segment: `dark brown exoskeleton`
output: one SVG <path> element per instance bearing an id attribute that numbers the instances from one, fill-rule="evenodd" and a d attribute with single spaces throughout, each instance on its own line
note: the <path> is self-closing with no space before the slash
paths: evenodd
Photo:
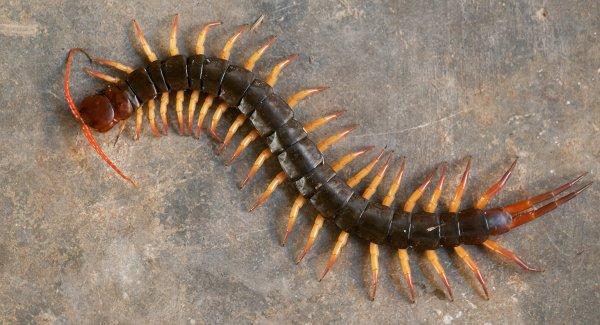
<path id="1" fill-rule="evenodd" d="M 431 172 L 400 208 L 391 207 L 404 173 L 405 158 L 401 159 L 388 191 L 381 203 L 371 200 L 392 162 L 392 153 L 382 150 L 353 176 L 345 180 L 337 172 L 373 148 L 368 147 L 349 153 L 331 164 L 326 163 L 323 152 L 357 128 L 352 125 L 316 143 L 310 133 L 340 116 L 344 111 L 336 111 L 304 124 L 295 119 L 293 109 L 299 101 L 327 88 L 315 87 L 302 90 L 285 99 L 273 90 L 282 69 L 295 60 L 297 55 L 289 56 L 277 64 L 264 80 L 252 72 L 257 61 L 276 40 L 272 36 L 250 56 L 242 67 L 229 62 L 230 52 L 237 39 L 250 28 L 244 24 L 229 38 L 218 57 L 205 56 L 204 41 L 209 30 L 221 23 L 217 22 L 206 24 L 199 33 L 194 55 L 187 57 L 180 54 L 177 45 L 178 19 L 176 15 L 172 25 L 168 58 L 160 61 L 150 47 L 137 23 L 133 22 L 136 35 L 149 62 L 145 67 L 135 69 L 116 61 L 93 59 L 96 63 L 116 69 L 126 74 L 123 78 L 110 76 L 98 71 L 87 69 L 88 74 L 110 83 L 100 93 L 85 98 L 77 107 L 70 94 L 69 78 L 73 57 L 80 49 L 71 50 L 67 58 L 65 73 L 65 95 L 72 113 L 80 123 L 85 136 L 96 151 L 120 176 L 133 183 L 104 153 L 94 138 L 91 129 L 104 133 L 134 115 L 136 139 L 141 131 L 145 108 L 153 136 L 167 135 L 169 94 L 175 93 L 175 109 L 179 133 L 199 135 L 210 107 L 216 106 L 209 128 L 211 136 L 221 142 L 219 154 L 230 144 L 241 125 L 249 121 L 254 128 L 243 139 L 227 163 L 232 163 L 250 143 L 260 138 L 268 146 L 259 155 L 242 183 L 241 188 L 250 181 L 268 158 L 276 157 L 282 170 L 269 184 L 249 210 L 260 207 L 283 181 L 293 182 L 299 193 L 293 203 L 283 241 L 287 241 L 302 206 L 309 201 L 318 212 L 306 243 L 297 260 L 301 261 L 310 249 L 325 221 L 329 220 L 342 230 L 320 279 L 330 271 L 351 233 L 370 242 L 372 279 L 370 297 L 375 298 L 379 269 L 378 257 L 380 244 L 397 249 L 401 267 L 414 302 L 414 291 L 407 249 L 412 248 L 422 250 L 439 275 L 452 299 L 452 290 L 435 251 L 441 247 L 451 247 L 474 273 L 488 298 L 488 290 L 479 269 L 463 245 L 481 245 L 512 260 L 525 269 L 535 271 L 512 252 L 490 239 L 535 219 L 572 199 L 588 187 L 590 183 L 561 197 L 557 197 L 583 178 L 584 174 L 553 190 L 517 203 L 497 208 L 487 208 L 488 204 L 505 185 L 515 166 L 516 160 L 504 175 L 484 193 L 471 209 L 459 210 L 472 163 L 469 159 L 447 212 L 436 209 L 446 177 L 446 163 L 439 166 L 439 179 L 432 195 L 421 211 L 414 211 L 417 202 L 433 179 L 437 170 Z M 238 116 L 223 138 L 216 134 L 217 126 L 224 112 L 229 109 L 237 109 Z M 384 161 L 365 190 L 360 193 L 353 189 L 373 171 L 380 161 Z M 183 103 L 187 94 L 189 98 L 186 124 Z M 159 97 L 160 128 L 156 121 L 156 102 Z M 550 201 L 538 209 L 533 206 L 545 201 Z M 202 97 L 202 103 L 197 116 L 196 107 Z"/>

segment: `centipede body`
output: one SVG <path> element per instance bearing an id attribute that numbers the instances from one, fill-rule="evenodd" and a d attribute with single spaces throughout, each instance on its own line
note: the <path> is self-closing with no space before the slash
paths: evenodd
<path id="1" fill-rule="evenodd" d="M 372 148 L 364 148 L 333 164 L 326 160 L 324 151 L 351 132 L 356 126 L 351 126 L 319 142 L 312 138 L 310 130 L 330 121 L 326 117 L 305 125 L 295 118 L 293 107 L 296 101 L 324 89 L 320 87 L 298 92 L 296 98 L 283 99 L 273 87 L 281 70 L 298 57 L 290 56 L 279 63 L 265 80 L 251 70 L 255 62 L 274 41 L 269 40 L 242 66 L 228 60 L 235 40 L 250 28 L 243 24 L 228 40 L 219 56 L 205 55 L 203 43 L 207 32 L 219 23 L 207 23 L 199 34 L 195 54 L 188 56 L 180 54 L 176 45 L 178 17 L 173 20 L 170 42 L 170 56 L 160 61 L 148 45 L 138 24 L 134 20 L 134 27 L 143 49 L 150 62 L 139 68 L 124 68 L 113 61 L 101 60 L 95 61 L 127 73 L 123 79 L 113 79 L 90 69 L 90 74 L 112 83 L 97 94 L 84 99 L 78 108 L 73 102 L 68 87 L 68 75 L 74 51 L 69 52 L 65 93 L 73 113 L 80 121 L 85 132 L 91 128 L 103 133 L 147 107 L 153 109 L 155 100 L 161 100 L 160 113 L 163 124 L 162 133 L 167 134 L 166 113 L 170 93 L 176 93 L 176 111 L 180 134 L 192 133 L 195 105 L 190 101 L 187 129 L 183 116 L 183 101 L 186 94 L 204 99 L 198 118 L 196 133 L 200 130 L 208 109 L 213 104 L 217 106 L 211 122 L 210 134 L 225 146 L 232 138 L 236 128 L 221 139 L 215 131 L 223 111 L 232 108 L 237 109 L 240 123 L 250 123 L 254 129 L 242 141 L 238 149 L 243 150 L 251 142 L 262 138 L 266 148 L 256 161 L 242 185 L 246 184 L 269 156 L 277 160 L 282 170 L 252 207 L 251 211 L 264 203 L 279 184 L 286 180 L 292 183 L 300 194 L 294 203 L 286 235 L 291 231 L 299 208 L 309 202 L 319 213 L 305 249 L 300 255 L 299 260 L 306 254 L 324 221 L 334 224 L 341 232 L 321 278 L 325 276 L 335 262 L 349 235 L 354 235 L 370 243 L 371 262 L 373 274 L 371 298 L 375 297 L 378 269 L 378 246 L 383 245 L 397 250 L 406 281 L 414 301 L 410 269 L 405 252 L 410 248 L 423 250 L 444 283 L 452 300 L 452 290 L 434 251 L 442 246 L 452 248 L 467 263 L 479 280 L 487 298 L 488 290 L 478 268 L 462 246 L 467 245 L 482 245 L 511 259 L 525 268 L 533 270 L 515 255 L 490 239 L 533 220 L 565 203 L 590 186 L 591 182 L 565 195 L 559 196 L 583 178 L 584 174 L 552 191 L 504 207 L 487 208 L 488 203 L 505 185 L 511 174 L 516 162 L 480 198 L 471 209 L 459 210 L 472 162 L 469 158 L 462 178 L 447 213 L 436 208 L 446 175 L 446 164 L 442 164 L 428 175 L 401 207 L 392 204 L 404 171 L 404 158 L 395 175 L 387 196 L 381 204 L 371 199 L 392 163 L 392 153 L 384 150 L 347 181 L 340 176 L 339 169 Z M 431 198 L 422 211 L 414 211 L 415 205 L 430 184 L 436 183 L 435 188 Z M 353 188 L 379 165 L 376 174 L 362 194 Z M 106 161 L 110 163 L 90 134 L 86 133 L 87 138 Z M 240 154 L 237 149 L 230 163 Z M 139 131 L 140 122 L 137 115 L 136 126 Z M 125 177 L 115 165 L 110 166 Z M 533 206 L 548 201 L 538 208 Z M 433 178 L 439 173 L 437 183 Z"/>

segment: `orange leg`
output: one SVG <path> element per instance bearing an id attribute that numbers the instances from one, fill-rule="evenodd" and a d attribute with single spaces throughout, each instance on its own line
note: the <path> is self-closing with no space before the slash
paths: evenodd
<path id="1" fill-rule="evenodd" d="M 215 21 L 206 24 L 202 27 L 197 37 L 196 44 L 195 53 L 198 54 L 204 54 L 205 52 L 205 46 L 204 46 L 208 32 L 214 27 L 218 26 L 222 24 L 220 21 Z"/>
<path id="2" fill-rule="evenodd" d="M 494 184 L 485 192 L 475 205 L 475 209 L 484 209 L 492 198 L 503 188 L 510 176 L 516 164 L 517 160 L 516 158 L 515 160 L 505 174 Z"/>
<path id="3" fill-rule="evenodd" d="M 477 279 L 480 283 L 484 292 L 485 298 L 489 300 L 489 294 L 486 283 L 476 263 L 472 259 L 464 248 L 460 246 L 456 246 L 454 250 L 460 258 L 464 261 L 474 274 Z M 464 172 L 458 185 L 453 198 L 450 204 L 449 211 L 450 213 L 454 213 L 458 212 L 463 194 L 466 187 L 467 181 L 469 176 L 471 165 L 471 157 L 468 157 L 467 164 Z"/>
<path id="4" fill-rule="evenodd" d="M 408 254 L 406 249 L 399 249 L 398 251 L 398 255 L 400 262 L 402 271 L 409 290 L 411 302 L 414 303 L 415 301 L 415 292 L 413 283 L 412 278 L 411 271 Z"/>
<path id="5" fill-rule="evenodd" d="M 505 257 L 514 262 L 522 268 L 528 271 L 540 272 L 541 270 L 531 267 L 520 258 L 513 252 L 503 247 L 499 244 L 494 241 L 487 239 L 483 244 L 483 246 Z"/>
<path id="6" fill-rule="evenodd" d="M 471 157 L 468 157 L 467 164 L 464 172 L 461 178 L 461 180 L 455 192 L 455 194 L 450 204 L 449 208 L 449 212 L 454 213 L 458 212 L 460 205 L 468 179 L 470 173 L 471 165 Z"/>
<path id="7" fill-rule="evenodd" d="M 202 131 L 202 125 L 205 118 L 207 114 L 209 109 L 212 105 L 214 100 L 214 96 L 210 95 L 207 95 L 204 100 L 200 110 L 197 122 L 197 127 L 195 133 L 195 137 L 199 138 L 199 136 Z"/>
<path id="8" fill-rule="evenodd" d="M 434 250 L 426 250 L 425 253 L 428 260 L 432 265 L 438 274 L 440 278 L 444 284 L 448 292 L 449 297 L 452 302 L 453 300 L 453 295 L 452 290 L 444 270 Z"/>
<path id="9" fill-rule="evenodd" d="M 155 102 L 153 99 L 148 101 L 148 119 L 151 130 L 154 137 L 158 137 L 160 136 L 160 132 L 157 127 L 155 114 L 156 106 Z"/>
<path id="10" fill-rule="evenodd" d="M 474 274 L 481 285 L 483 289 L 486 301 L 489 300 L 489 294 L 487 286 L 485 281 L 476 263 L 472 259 L 464 248 L 459 246 L 453 248 L 458 256 L 464 261 Z"/>
<path id="11" fill-rule="evenodd" d="M 371 268 L 371 284 L 369 292 L 370 299 L 374 301 L 378 285 L 379 265 L 378 260 L 379 252 L 379 248 L 377 244 L 371 242 L 369 248 Z M 404 169 L 404 164 L 405 159 L 403 157 L 402 163 L 400 168 L 394 177 L 387 193 L 383 200 L 382 205 L 390 207 L 393 202 L 396 193 L 399 187 Z"/>

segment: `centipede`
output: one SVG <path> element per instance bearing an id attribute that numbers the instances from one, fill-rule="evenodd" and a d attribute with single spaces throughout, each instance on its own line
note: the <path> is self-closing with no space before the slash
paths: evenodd
<path id="1" fill-rule="evenodd" d="M 529 271 L 540 271 L 493 239 L 498 236 L 530 222 L 554 210 L 577 196 L 592 185 L 592 181 L 576 186 L 588 173 L 581 173 L 569 181 L 549 191 L 511 204 L 489 207 L 490 203 L 506 184 L 515 167 L 517 160 L 468 208 L 461 208 L 461 200 L 466 190 L 471 168 L 471 157 L 464 157 L 465 167 L 447 208 L 442 211 L 438 206 L 446 179 L 447 162 L 441 163 L 431 170 L 403 204 L 393 204 L 405 171 L 406 159 L 387 148 L 361 147 L 330 163 L 323 154 L 357 128 L 356 124 L 349 125 L 321 140 L 314 140 L 313 131 L 338 119 L 345 111 L 333 111 L 304 124 L 295 118 L 294 109 L 299 102 L 328 88 L 323 86 L 302 89 L 285 99 L 274 90 L 281 72 L 299 57 L 295 54 L 285 57 L 276 63 L 263 79 L 254 70 L 256 64 L 276 41 L 276 36 L 267 37 L 247 58 L 243 65 L 233 63 L 230 58 L 235 43 L 251 31 L 256 31 L 263 20 L 263 16 L 252 24 L 241 24 L 226 41 L 217 56 L 209 56 L 205 50 L 206 35 L 222 23 L 218 21 L 206 23 L 199 29 L 193 55 L 181 54 L 178 45 L 179 15 L 175 15 L 171 25 L 167 58 L 160 59 L 149 44 L 138 22 L 132 21 L 135 38 L 148 63 L 137 69 L 118 61 L 92 56 L 81 47 L 68 50 L 64 73 L 64 91 L 66 102 L 89 144 L 105 163 L 125 181 L 139 186 L 109 158 L 95 138 L 94 132 L 104 133 L 118 126 L 121 132 L 130 118 L 135 122 L 134 139 L 139 139 L 146 114 L 151 133 L 155 138 L 169 134 L 170 99 L 175 98 L 174 107 L 178 135 L 199 138 L 204 132 L 215 141 L 216 154 L 220 155 L 229 149 L 244 124 L 250 125 L 250 129 L 224 163 L 231 166 L 252 143 L 263 141 L 264 147 L 239 185 L 245 187 L 269 159 L 276 160 L 280 170 L 250 207 L 250 212 L 264 204 L 281 184 L 290 182 L 297 191 L 290 210 L 282 242 L 286 243 L 295 226 L 302 207 L 310 204 L 317 213 L 304 246 L 297 255 L 296 263 L 300 263 L 310 251 L 324 225 L 333 225 L 340 230 L 324 269 L 317 278 L 320 282 L 333 267 L 351 235 L 360 239 L 369 247 L 371 282 L 367 285 L 369 298 L 375 300 L 379 276 L 379 254 L 382 245 L 396 252 L 409 301 L 414 303 L 416 299 L 408 250 L 422 252 L 446 290 L 447 299 L 453 300 L 452 287 L 436 252 L 443 247 L 456 254 L 481 285 L 483 299 L 489 299 L 489 291 L 481 271 L 467 250 L 466 246 L 480 246 Z M 100 65 L 120 75 L 116 76 L 86 67 L 83 71 L 106 84 L 101 90 L 85 98 L 76 105 L 70 90 L 70 75 L 76 54 L 84 54 L 91 64 Z M 237 114 L 224 136 L 220 135 L 217 128 L 225 112 L 232 110 Z M 356 161 L 370 157 L 350 178 L 343 178 L 340 171 Z M 389 188 L 380 201 L 373 199 L 387 173 L 391 175 Z M 359 193 L 357 186 L 372 174 L 371 179 Z M 428 199 L 422 198 L 430 184 L 433 188 Z M 421 209 L 416 209 L 420 199 L 424 201 Z M 187 112 L 183 107 L 187 98 Z M 212 110 L 212 118 L 206 118 Z"/>

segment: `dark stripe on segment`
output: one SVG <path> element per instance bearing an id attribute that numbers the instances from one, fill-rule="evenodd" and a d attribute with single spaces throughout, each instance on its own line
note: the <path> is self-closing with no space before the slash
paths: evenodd
<path id="1" fill-rule="evenodd" d="M 406 212 L 401 209 L 397 209 L 395 212 L 390 226 L 390 230 L 386 242 L 388 246 L 399 249 L 405 249 L 409 247 L 409 242 L 411 235 L 411 221 L 412 217 L 411 213 Z"/>
<path id="2" fill-rule="evenodd" d="M 334 218 L 336 214 L 347 204 L 354 192 L 341 178 L 336 175 L 320 188 L 310 199 L 310 201 L 317 211 L 321 213 L 323 217 L 330 219 Z"/>
<path id="3" fill-rule="evenodd" d="M 201 54 L 191 56 L 187 59 L 187 63 L 188 79 L 190 89 L 195 90 L 202 91 L 203 65 L 205 58 L 205 56 Z"/>
<path id="4" fill-rule="evenodd" d="M 340 211 L 336 213 L 335 218 L 335 224 L 341 229 L 347 232 L 353 232 L 358 226 L 364 212 L 367 208 L 369 201 L 357 194 L 355 192 L 351 197 L 348 202 Z"/>
<path id="5" fill-rule="evenodd" d="M 269 136 L 271 134 L 277 129 L 292 119 L 294 115 L 292 110 L 284 99 L 280 96 L 274 93 L 272 93 L 259 105 L 250 117 L 250 119 L 258 133 L 263 137 Z"/>
<path id="6" fill-rule="evenodd" d="M 126 80 L 128 84 L 136 95 L 139 101 L 143 104 L 157 96 L 157 91 L 147 71 L 143 68 L 138 68 L 132 72 L 127 76 Z"/>
<path id="7" fill-rule="evenodd" d="M 203 65 L 203 69 L 202 82 L 203 91 L 207 93 L 215 96 L 219 96 L 222 81 L 229 66 L 229 61 L 218 58 L 210 58 L 205 58 Z"/>
<path id="8" fill-rule="evenodd" d="M 458 217 L 457 213 L 451 213 L 447 212 L 440 215 L 440 226 L 441 240 L 440 245 L 448 247 L 454 247 L 460 245 L 460 230 L 458 221 Z"/>
<path id="9" fill-rule="evenodd" d="M 314 143 L 308 138 L 304 138 L 288 148 L 280 154 L 278 156 L 279 163 L 284 171 L 288 176 L 291 181 L 295 181 L 308 174 L 320 164 L 324 162 L 323 156 Z"/>
<path id="10" fill-rule="evenodd" d="M 157 93 L 161 93 L 169 92 L 169 88 L 165 80 L 162 70 L 162 63 L 157 60 L 147 65 L 146 69 L 157 91 Z"/>
<path id="11" fill-rule="evenodd" d="M 475 245 L 483 243 L 488 238 L 490 233 L 488 223 L 482 210 L 470 209 L 458 213 L 459 226 L 460 232 L 460 242 L 469 245 Z"/>
<path id="12" fill-rule="evenodd" d="M 188 81 L 187 65 L 186 58 L 182 55 L 176 55 L 170 57 L 166 59 L 162 62 L 162 71 L 166 82 L 171 91 L 175 91 L 186 90 L 189 88 Z"/>
<path id="13" fill-rule="evenodd" d="M 133 107 L 136 108 L 140 107 L 141 105 L 138 99 L 133 91 L 126 81 L 123 80 L 117 84 L 117 86 L 120 90 L 124 92 Z"/>
<path id="14" fill-rule="evenodd" d="M 281 126 L 273 133 L 266 138 L 266 140 L 272 153 L 278 155 L 290 146 L 307 137 L 307 134 L 303 127 L 300 123 L 293 119 L 288 121 L 288 122 Z"/>
<path id="15" fill-rule="evenodd" d="M 244 68 L 233 65 L 228 67 L 221 84 L 220 98 L 224 101 L 231 107 L 237 107 L 240 103 L 244 95 L 256 77 L 253 73 Z"/>
<path id="16" fill-rule="evenodd" d="M 435 249 L 439 247 L 440 237 L 440 228 L 439 217 L 437 214 L 424 212 L 414 213 L 411 219 L 411 225 L 410 238 L 409 240 L 410 246 L 417 247 L 421 249 Z"/>
<path id="17" fill-rule="evenodd" d="M 370 202 L 359 221 L 359 224 L 355 231 L 356 235 L 370 242 L 378 244 L 384 244 L 390 230 L 391 223 L 393 218 L 393 209 L 376 202 Z"/>
<path id="18" fill-rule="evenodd" d="M 237 109 L 244 115 L 249 116 L 254 112 L 255 108 L 259 106 L 273 91 L 272 87 L 264 81 L 257 79 L 256 78 L 246 91 Z"/>
<path id="19" fill-rule="evenodd" d="M 336 174 L 331 168 L 328 164 L 323 163 L 316 167 L 312 172 L 294 182 L 297 189 L 306 199 L 310 199 L 321 187 L 323 185 L 333 178 Z"/>

